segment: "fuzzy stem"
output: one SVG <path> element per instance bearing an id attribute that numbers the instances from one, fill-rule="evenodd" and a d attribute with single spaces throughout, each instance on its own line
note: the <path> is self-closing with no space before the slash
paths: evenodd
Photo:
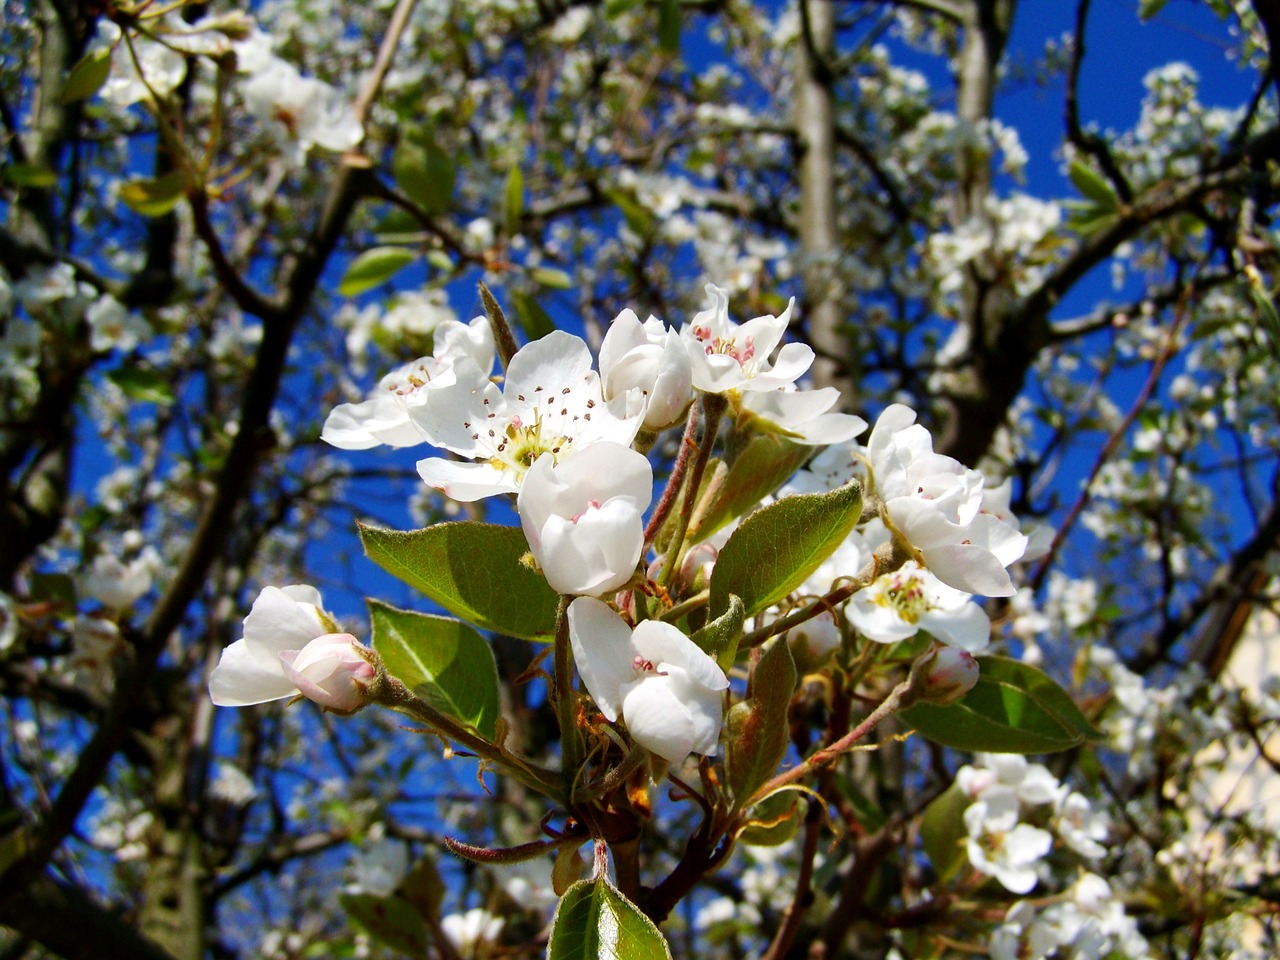
<path id="1" fill-rule="evenodd" d="M 562 789 L 555 772 L 540 767 L 507 752 L 470 730 L 460 722 L 437 709 L 410 691 L 401 681 L 382 671 L 367 687 L 370 702 L 392 709 L 428 726 L 432 731 L 454 742 L 505 771 L 529 788 L 559 803 L 563 803 Z"/>

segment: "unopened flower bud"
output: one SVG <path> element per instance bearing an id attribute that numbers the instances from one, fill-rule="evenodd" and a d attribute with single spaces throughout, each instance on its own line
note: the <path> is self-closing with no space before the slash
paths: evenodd
<path id="1" fill-rule="evenodd" d="M 281 651 L 279 655 L 285 675 L 303 696 L 334 712 L 350 714 L 365 704 L 365 693 L 355 681 L 373 680 L 376 670 L 360 651 L 364 649 L 351 634 L 334 633 L 321 636 L 311 641 L 300 651 Z"/>
<path id="2" fill-rule="evenodd" d="M 939 648 L 928 668 L 923 696 L 925 701 L 941 705 L 953 703 L 973 688 L 979 678 L 980 670 L 977 660 L 967 651 L 952 647 Z"/>

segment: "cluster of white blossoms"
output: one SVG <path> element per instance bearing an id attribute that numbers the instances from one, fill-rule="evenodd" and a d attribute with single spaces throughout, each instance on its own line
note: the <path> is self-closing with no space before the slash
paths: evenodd
<path id="1" fill-rule="evenodd" d="M 236 71 L 242 79 L 239 88 L 247 112 L 264 124 L 293 162 L 300 163 L 312 145 L 336 152 L 352 149 L 363 139 L 363 130 L 348 99 L 328 83 L 301 74 L 296 67 L 272 53 L 273 38 L 257 28 L 250 16 L 238 12 L 205 17 L 189 25 L 175 12 L 139 18 L 127 35 L 113 21 L 101 17 L 92 50 L 110 58 L 110 74 L 100 90 L 102 97 L 122 111 L 136 103 L 152 104 L 172 96 L 187 76 L 189 58 L 201 55 L 221 60 L 234 55 Z"/>
<path id="2" fill-rule="evenodd" d="M 1012 893 L 1027 894 L 1038 884 L 1044 859 L 1054 847 L 1055 834 L 1065 847 L 1086 860 L 1097 860 L 1107 852 L 1102 844 L 1109 834 L 1109 822 L 1104 813 L 1094 810 L 1086 797 L 1060 783 L 1043 765 L 1030 763 L 1020 754 L 978 754 L 973 765 L 964 766 L 956 774 L 956 785 L 973 801 L 964 812 L 969 860 L 976 870 L 994 877 Z M 1051 830 L 1025 822 L 1026 818 L 1034 819 Z"/>
<path id="3" fill-rule="evenodd" d="M 434 352 L 387 375 L 364 401 L 340 405 L 327 418 L 322 439 L 347 450 L 428 443 L 450 455 L 420 459 L 417 470 L 427 485 L 454 500 L 467 502 L 512 494 L 533 561 L 555 591 L 569 598 L 567 627 L 578 672 L 607 721 L 624 723 L 635 742 L 675 764 L 691 754 L 716 754 L 729 681 L 721 667 L 676 626 L 659 621 L 634 622 L 634 607 L 621 592 L 659 574 L 663 564 L 647 556 L 645 515 L 653 498 L 654 472 L 645 453 L 656 432 L 679 424 L 699 395 L 717 396 L 739 426 L 749 424 L 802 445 L 833 445 L 788 490 L 833 489 L 859 475 L 875 514 L 810 580 L 815 594 L 859 570 L 880 544 L 890 540 L 913 559 L 861 591 L 843 611 L 849 623 L 872 642 L 892 643 L 924 630 L 953 648 L 934 665 L 940 687 L 962 692 L 976 680 L 977 666 L 969 655 L 987 646 L 991 625 L 972 595 L 1007 596 L 1015 591 L 1005 567 L 1022 557 L 1027 541 L 1009 512 L 1007 491 L 985 489 L 983 475 L 933 451 L 931 437 L 909 408 L 894 404 L 881 415 L 865 447 L 851 442 L 867 428 L 866 420 L 834 411 L 839 391 L 797 388 L 815 358 L 809 346 L 784 340 L 792 309 L 737 324 L 729 316 L 727 292 L 709 284 L 709 305 L 679 331 L 625 309 L 610 326 L 597 359 L 583 339 L 558 330 L 513 352 L 501 377 L 493 372 L 494 342 L 486 321 L 443 321 L 434 329 Z M 264 591 L 245 625 L 245 638 L 227 650 L 211 685 L 219 703 L 249 703 L 301 693 L 337 709 L 352 709 L 364 660 L 319 608 L 319 596 Z M 808 644 L 810 661 L 831 653 L 842 634 L 833 614 L 794 630 L 791 645 Z M 680 567 L 690 578 L 708 575 L 727 530 L 716 540 L 691 546 Z M 294 625 L 287 639 L 262 632 L 261 604 Z"/>

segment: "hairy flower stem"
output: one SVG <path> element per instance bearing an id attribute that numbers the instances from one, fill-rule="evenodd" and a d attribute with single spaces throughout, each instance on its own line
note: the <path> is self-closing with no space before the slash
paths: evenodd
<path id="1" fill-rule="evenodd" d="M 576 720 L 576 700 L 573 688 L 573 656 L 569 632 L 568 609 L 573 597 L 561 595 L 557 618 L 554 645 L 553 689 L 561 738 L 562 777 L 566 796 L 571 802 L 581 763 L 583 744 Z"/>
<path id="2" fill-rule="evenodd" d="M 718 394 L 705 394 L 703 398 L 704 423 L 696 457 L 683 484 L 684 495 L 681 499 L 680 509 L 675 516 L 676 525 L 668 544 L 666 563 L 661 573 L 659 583 L 666 588 L 679 567 L 685 551 L 685 538 L 706 467 L 710 460 L 720 423 L 727 409 L 728 401 Z"/>
<path id="3" fill-rule="evenodd" d="M 645 531 L 645 545 L 646 549 L 653 544 L 675 503 L 692 455 L 697 449 L 696 436 L 698 417 L 698 404 L 691 404 L 685 429 L 671 474 Z"/>
<path id="4" fill-rule="evenodd" d="M 562 804 L 564 800 L 559 778 L 555 772 L 540 767 L 510 753 L 482 737 L 452 717 L 442 712 L 414 694 L 401 681 L 379 669 L 379 674 L 366 687 L 369 701 L 391 709 L 427 726 L 431 731 L 459 745 L 507 773 L 530 789 Z"/>
<path id="5" fill-rule="evenodd" d="M 646 763 L 649 755 L 647 749 L 637 744 L 632 746 L 631 750 L 619 765 L 610 770 L 592 792 L 602 799 L 623 785 L 632 774 Z"/>

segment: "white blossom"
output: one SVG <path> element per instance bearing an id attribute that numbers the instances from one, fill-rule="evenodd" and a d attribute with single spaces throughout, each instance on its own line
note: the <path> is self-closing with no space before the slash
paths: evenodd
<path id="1" fill-rule="evenodd" d="M 721 288 L 708 283 L 706 290 L 712 305 L 695 315 L 681 333 L 693 366 L 693 383 L 696 388 L 711 393 L 738 391 L 774 390 L 790 385 L 808 370 L 814 358 L 813 349 L 804 344 L 794 342 L 783 345 L 774 360 L 771 356 L 780 343 L 789 323 L 793 299 L 779 317 L 760 316 L 739 325 L 730 320 L 728 314 L 728 294 Z"/>
<path id="2" fill-rule="evenodd" d="M 582 596 L 571 603 L 568 613 L 571 642 L 579 673 L 600 710 L 611 723 L 621 718 L 635 742 L 673 763 L 680 763 L 691 751 L 708 756 L 716 754 L 723 720 L 723 691 L 728 688 L 728 679 L 716 662 L 673 625 L 648 619 L 632 630 L 618 614 L 599 600 Z"/>
<path id="3" fill-rule="evenodd" d="M 474 364 L 461 359 L 456 366 L 457 382 L 435 392 L 430 403 L 411 410 L 411 418 L 432 442 L 476 463 L 462 463 L 433 457 L 418 462 L 419 474 L 428 485 L 457 500 L 472 501 L 499 494 L 517 492 L 527 470 L 545 452 L 559 462 L 592 443 L 607 440 L 629 446 L 641 424 L 639 410 L 626 408 L 627 397 L 606 404 L 598 375 L 591 368 L 591 354 L 585 342 L 560 330 L 522 347 L 510 361 L 502 391 Z"/>
<path id="4" fill-rule="evenodd" d="M 644 537 L 643 512 L 651 499 L 653 479 L 649 461 L 636 451 L 616 443 L 605 441 L 591 445 L 557 465 L 553 454 L 543 453 L 528 471 L 518 494 L 517 507 L 521 523 L 533 554 L 552 588 L 563 595 L 598 595 L 619 589 L 633 577 L 642 552 Z"/>

